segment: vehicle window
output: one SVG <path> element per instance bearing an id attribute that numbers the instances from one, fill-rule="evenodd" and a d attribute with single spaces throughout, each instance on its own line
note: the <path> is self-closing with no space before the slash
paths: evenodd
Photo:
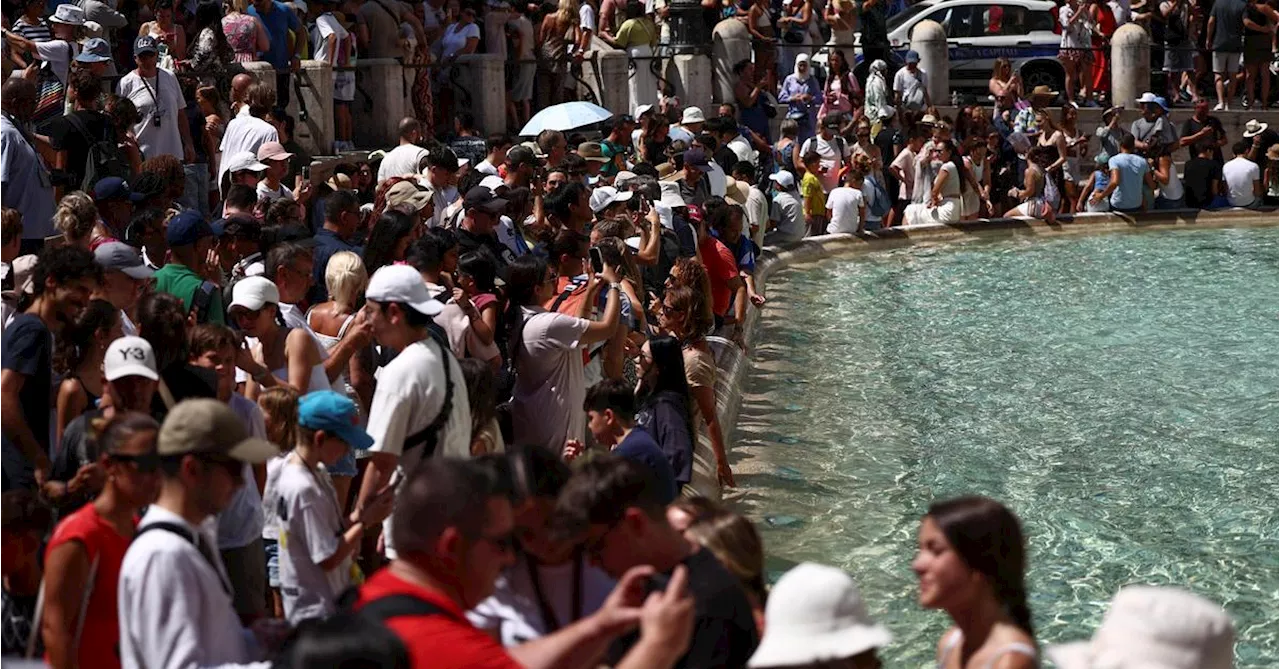
<path id="1" fill-rule="evenodd" d="M 1028 17 L 1027 28 L 1027 32 L 1037 31 L 1054 32 L 1056 23 L 1052 14 L 1048 12 L 1037 11 L 1029 13 Z"/>
<path id="2" fill-rule="evenodd" d="M 897 14 L 889 18 L 886 24 L 886 28 L 888 32 L 892 32 L 897 28 L 914 19 L 924 12 L 932 8 L 928 5 L 918 4 L 909 7 L 904 11 Z"/>
<path id="3" fill-rule="evenodd" d="M 999 36 L 1026 35 L 1026 9 L 1021 7 L 1008 5 L 990 5 L 988 6 L 974 6 L 974 11 L 979 14 L 980 25 L 974 30 L 973 36 Z"/>
<path id="4" fill-rule="evenodd" d="M 982 6 L 961 6 L 952 8 L 948 23 L 944 25 L 948 38 L 966 38 L 983 35 L 980 30 L 975 34 L 973 27 L 973 17 L 976 9 L 979 13 Z"/>

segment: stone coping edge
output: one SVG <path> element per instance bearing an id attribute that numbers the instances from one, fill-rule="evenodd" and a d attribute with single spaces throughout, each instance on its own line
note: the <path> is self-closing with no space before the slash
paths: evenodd
<path id="1" fill-rule="evenodd" d="M 1179 209 L 1148 213 L 1137 216 L 1117 213 L 1090 213 L 1063 217 L 1051 225 L 1039 219 L 1015 218 L 981 219 L 953 224 L 934 224 L 893 228 L 858 236 L 850 234 L 831 234 L 812 237 L 780 247 L 766 247 L 758 263 L 756 274 L 757 290 L 765 290 L 768 278 L 774 273 L 795 264 L 821 260 L 826 258 L 929 243 L 944 243 L 976 239 L 1007 239 L 1031 236 L 1052 236 L 1147 230 L 1277 226 L 1280 216 L 1276 210 L 1249 210 L 1237 209 L 1213 211 L 1189 209 Z M 719 419 L 732 463 L 734 447 L 733 438 L 741 402 L 741 385 L 750 365 L 750 350 L 755 344 L 762 310 L 749 307 L 743 333 L 749 349 L 745 353 L 723 336 L 708 337 L 718 368 L 716 394 Z M 694 454 L 693 488 L 703 495 L 718 500 L 722 498 L 717 484 L 714 454 L 704 430 L 700 430 Z"/>

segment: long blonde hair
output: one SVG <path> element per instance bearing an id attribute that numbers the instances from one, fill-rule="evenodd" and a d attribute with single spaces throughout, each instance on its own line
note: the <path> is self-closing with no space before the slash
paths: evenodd
<path id="1" fill-rule="evenodd" d="M 355 253 L 348 251 L 340 251 L 331 256 L 325 269 L 325 285 L 330 297 L 334 302 L 347 309 L 354 309 L 358 299 L 364 292 L 369 280 L 369 276 L 361 258 Z"/>
<path id="2" fill-rule="evenodd" d="M 91 197 L 82 191 L 74 191 L 63 197 L 56 208 L 53 218 L 56 227 L 63 235 L 66 242 L 71 245 L 82 246 L 87 246 L 89 238 L 98 219 L 98 211 Z"/>
<path id="3" fill-rule="evenodd" d="M 563 29 L 566 29 L 574 24 L 577 20 L 579 0 L 559 0 L 558 7 L 555 14 L 557 25 Z"/>
<path id="4" fill-rule="evenodd" d="M 762 539 L 753 524 L 742 515 L 726 511 L 706 516 L 694 522 L 686 531 L 686 536 L 710 551 L 727 570 L 740 580 L 745 589 L 763 604 L 766 596 L 764 577 L 764 551 Z"/>

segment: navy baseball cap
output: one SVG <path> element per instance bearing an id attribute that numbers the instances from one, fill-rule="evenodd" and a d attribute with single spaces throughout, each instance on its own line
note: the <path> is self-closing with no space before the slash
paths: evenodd
<path id="1" fill-rule="evenodd" d="M 339 438 L 353 448 L 359 450 L 368 450 L 374 443 L 374 439 L 363 429 L 358 426 L 358 410 L 354 402 L 346 396 L 331 390 L 322 390 L 309 393 L 300 398 L 298 404 L 298 425 L 313 430 L 322 430 Z"/>
<path id="2" fill-rule="evenodd" d="M 97 202 L 101 202 L 117 200 L 127 200 L 133 202 L 141 201 L 146 196 L 132 191 L 127 181 L 119 177 L 107 177 L 99 180 L 94 186 L 93 198 Z"/>
<path id="3" fill-rule="evenodd" d="M 702 148 L 695 147 L 686 150 L 683 157 L 684 165 L 688 167 L 692 167 L 703 172 L 708 172 L 713 171 L 705 152 Z"/>
<path id="4" fill-rule="evenodd" d="M 196 244 L 200 239 L 213 236 L 213 232 L 209 224 L 198 211 L 190 210 L 181 212 L 169 221 L 166 231 L 166 244 L 171 247 L 190 246 Z"/>
<path id="5" fill-rule="evenodd" d="M 158 53 L 158 44 L 155 38 L 149 35 L 144 35 L 137 38 L 134 43 L 133 53 L 135 57 L 147 53 Z"/>

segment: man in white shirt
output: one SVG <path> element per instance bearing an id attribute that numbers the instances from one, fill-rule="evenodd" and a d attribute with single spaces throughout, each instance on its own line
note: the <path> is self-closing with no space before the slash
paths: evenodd
<path id="1" fill-rule="evenodd" d="M 428 325 L 444 306 L 430 296 L 420 273 L 409 265 L 390 265 L 376 270 L 365 292 L 374 336 L 380 346 L 400 353 L 379 371 L 377 385 L 370 409 L 367 429 L 374 441 L 364 479 L 356 504 L 356 512 L 360 513 L 388 488 L 398 485 L 400 475 L 393 476 L 394 471 L 409 472 L 422 460 L 433 456 L 470 457 L 471 419 L 466 387 L 461 368 L 451 352 L 429 333 Z M 389 518 L 384 530 L 387 557 L 395 559 Z"/>
<path id="2" fill-rule="evenodd" d="M 915 51 L 910 49 L 904 56 L 905 66 L 897 71 L 894 76 L 893 89 L 895 105 L 909 110 L 918 111 L 932 105 L 928 91 L 927 73 L 919 68 L 920 55 Z"/>
<path id="3" fill-rule="evenodd" d="M 264 119 L 277 101 L 273 90 L 254 82 L 244 93 L 244 108 L 248 110 L 247 114 L 238 116 L 228 123 L 219 149 L 224 157 L 231 157 L 246 152 L 256 157 L 261 146 L 269 142 L 279 142 L 279 137 L 276 127 Z M 218 181 L 221 193 L 225 194 L 224 177 L 227 173 L 231 161 L 223 160 L 219 168 Z"/>
<path id="4" fill-rule="evenodd" d="M 429 222 L 429 227 L 439 227 L 446 219 L 450 205 L 459 200 L 459 192 L 456 184 L 459 167 L 458 159 L 452 150 L 443 148 L 428 155 L 426 172 L 432 192 L 432 200 L 434 207 L 433 217 Z"/>
<path id="5" fill-rule="evenodd" d="M 117 91 L 120 96 L 130 99 L 136 107 L 141 119 L 134 127 L 135 136 L 144 155 L 149 158 L 161 155 L 170 155 L 180 159 L 185 163 L 193 163 L 196 158 L 185 110 L 186 104 L 177 79 L 172 73 L 158 68 L 158 45 L 153 37 L 147 35 L 138 38 L 134 44 L 135 69 L 120 80 Z"/>
<path id="6" fill-rule="evenodd" d="M 424 162 L 428 155 L 428 151 L 417 144 L 423 139 L 421 124 L 416 118 L 406 117 L 400 122 L 398 129 L 399 145 L 386 154 L 380 164 L 377 177 L 379 183 L 392 177 L 416 175 L 422 171 Z"/>
<path id="7" fill-rule="evenodd" d="M 795 154 L 797 158 L 806 155 L 811 151 L 816 152 L 821 158 L 820 164 L 823 169 L 817 175 L 825 193 L 829 193 L 839 185 L 839 172 L 851 156 L 852 150 L 848 143 L 839 135 L 840 117 L 836 114 L 830 114 L 823 118 L 819 133 L 805 141 L 800 150 Z"/>
<path id="8" fill-rule="evenodd" d="M 261 640 L 280 628 L 277 621 L 259 621 L 250 632 L 243 627 L 233 607 L 230 582 L 216 547 L 211 518 L 229 505 L 237 489 L 244 484 L 243 464 L 262 464 L 278 453 L 278 448 L 266 440 L 250 437 L 243 423 L 225 403 L 203 397 L 179 402 L 168 414 L 157 436 L 157 452 L 162 479 L 160 495 L 147 511 L 121 565 L 117 593 L 120 627 L 119 657 L 124 669 L 177 669 L 196 666 L 244 665 L 264 657 Z"/>
<path id="9" fill-rule="evenodd" d="M 1264 191 L 1260 171 L 1257 164 L 1246 157 L 1252 145 L 1250 139 L 1242 139 L 1233 145 L 1234 158 L 1223 165 L 1222 174 L 1228 191 L 1227 198 L 1232 207 L 1252 207 L 1260 204 Z"/>
<path id="10" fill-rule="evenodd" d="M 513 142 L 510 136 L 504 133 L 492 133 L 487 140 L 487 155 L 485 159 L 476 164 L 473 168 L 477 172 L 488 175 L 499 176 L 498 166 L 502 165 L 507 160 L 507 153 L 512 147 Z"/>
<path id="11" fill-rule="evenodd" d="M 298 403 L 298 424 L 295 447 L 284 459 L 275 483 L 278 515 L 280 588 L 285 616 L 294 626 L 307 619 L 331 616 L 336 610 L 336 600 L 352 583 L 352 561 L 359 552 L 365 530 L 385 520 L 391 513 L 395 490 L 389 489 L 366 505 L 355 523 L 348 522 L 326 468 L 333 466 L 352 449 L 367 450 L 374 440 L 357 425 L 358 409 L 351 399 L 333 391 L 316 391 L 303 396 Z"/>

